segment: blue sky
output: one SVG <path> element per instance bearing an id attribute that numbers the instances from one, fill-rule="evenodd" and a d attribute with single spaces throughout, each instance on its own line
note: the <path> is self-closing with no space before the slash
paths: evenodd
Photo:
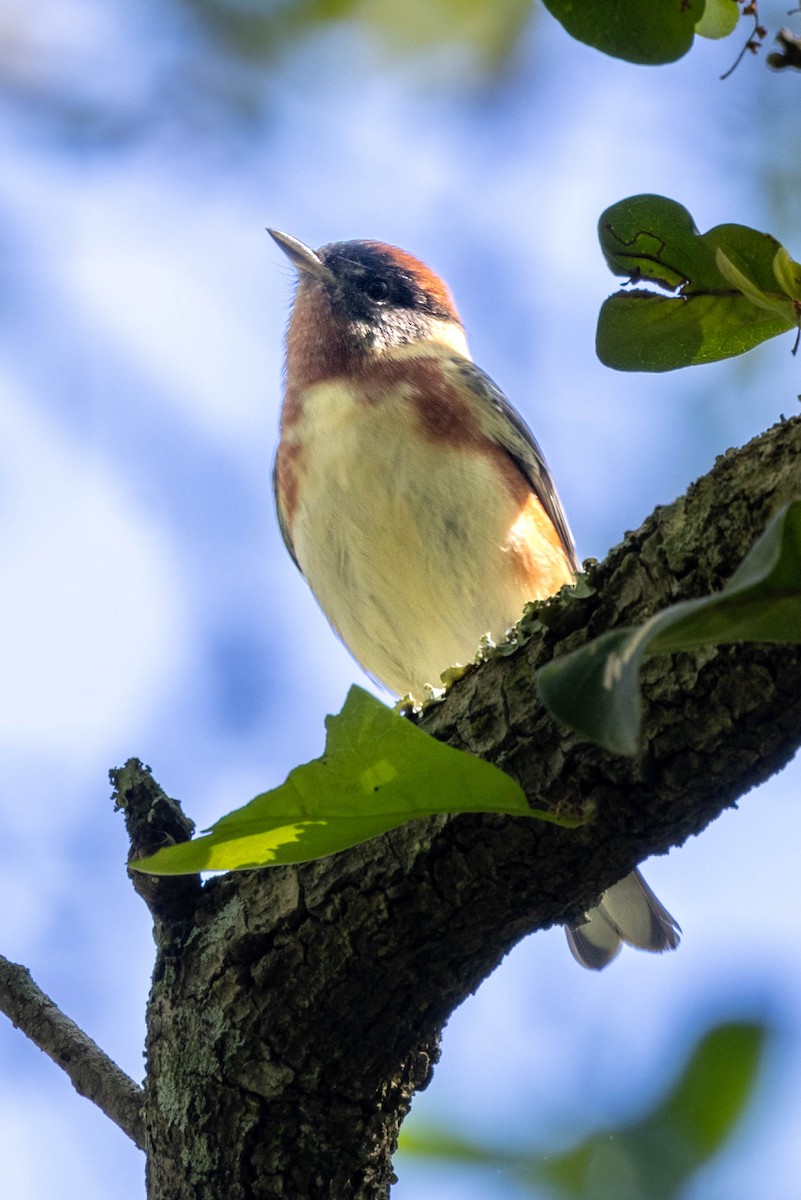
<path id="1" fill-rule="evenodd" d="M 137 10 L 77 2 L 30 13 L 10 7 L 18 48 L 1 50 L 31 87 L 79 93 L 106 114 L 150 113 L 139 128 L 99 141 L 9 97 L 0 106 L 0 598 L 0 754 L 0 951 L 28 965 L 41 985 L 137 1079 L 153 950 L 147 915 L 124 876 L 125 834 L 108 801 L 107 768 L 138 754 L 202 828 L 321 750 L 324 720 L 362 674 L 333 636 L 284 550 L 272 511 L 270 472 L 280 399 L 281 346 L 292 276 L 263 227 L 282 228 L 310 243 L 372 236 L 409 248 L 449 279 L 477 358 L 525 415 L 544 447 L 583 555 L 601 556 L 659 503 L 670 502 L 721 453 L 798 409 L 799 367 L 785 338 L 741 360 L 665 376 L 619 375 L 601 366 L 592 350 L 597 309 L 614 285 L 596 245 L 595 222 L 606 205 L 637 191 L 661 192 L 687 205 L 701 229 L 733 220 L 771 231 L 800 257 L 796 82 L 748 59 L 726 84 L 717 81 L 733 57 L 732 44 L 700 43 L 682 63 L 649 71 L 613 61 L 570 41 L 543 12 L 528 30 L 504 79 L 487 84 L 465 50 L 396 57 L 355 25 L 331 28 L 265 68 L 224 69 L 161 0 Z M 799 829 L 797 764 L 645 873 L 686 932 L 680 952 L 660 960 L 628 952 L 600 977 L 579 971 L 557 930 L 528 939 L 449 1023 L 434 1083 L 415 1103 L 414 1116 L 544 1145 L 633 1111 L 663 1084 L 692 1034 L 718 1017 L 766 1012 L 781 1030 L 763 1096 L 734 1152 L 700 1181 L 693 1197 L 799 1196 L 795 1167 L 801 1124 L 801 1041 L 797 1019 L 801 958 L 791 901 Z M 0 1157 L 16 1200 L 59 1195 L 136 1200 L 144 1195 L 140 1156 L 8 1023 L 0 1025 Z M 402 1163 L 397 1199 L 489 1196 L 492 1181 L 432 1175 Z M 219 116 L 226 87 L 249 100 L 238 123 Z M 762 5 L 765 24 L 784 22 L 781 5 Z M 163 86 L 175 62 L 183 94 Z"/>

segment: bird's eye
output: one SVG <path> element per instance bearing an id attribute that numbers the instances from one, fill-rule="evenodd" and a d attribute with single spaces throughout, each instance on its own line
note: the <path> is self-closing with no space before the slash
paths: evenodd
<path id="1" fill-rule="evenodd" d="M 389 293 L 389 286 L 386 281 L 378 277 L 373 277 L 366 282 L 364 289 L 366 294 L 372 301 L 381 301 L 386 299 Z"/>

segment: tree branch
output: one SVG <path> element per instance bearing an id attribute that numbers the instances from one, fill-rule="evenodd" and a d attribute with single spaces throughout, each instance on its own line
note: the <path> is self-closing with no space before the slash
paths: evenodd
<path id="1" fill-rule="evenodd" d="M 76 1091 L 96 1104 L 142 1150 L 145 1145 L 144 1123 L 142 1114 L 143 1090 L 120 1069 L 35 983 L 27 969 L 0 956 L 0 1008 L 20 1030 L 66 1072 Z"/>
<path id="2" fill-rule="evenodd" d="M 112 798 L 116 809 L 123 812 L 130 843 L 128 860 L 147 856 L 163 846 L 188 841 L 194 831 L 194 823 L 184 814 L 178 801 L 168 796 L 153 778 L 150 768 L 132 757 L 120 768 L 109 770 L 109 777 L 114 789 Z M 170 877 L 151 876 L 129 869 L 129 877 L 136 891 L 146 903 L 157 923 L 157 938 L 163 925 L 172 926 L 192 919 L 196 902 L 200 895 L 200 876 Z"/>
<path id="3" fill-rule="evenodd" d="M 518 779 L 534 805 L 593 814 L 583 829 L 570 831 L 532 820 L 464 816 L 413 823 L 343 854 L 298 867 L 246 872 L 211 879 L 199 896 L 194 917 L 159 954 L 149 1012 L 147 1093 L 151 1200 L 211 1200 L 280 1195 L 315 1195 L 384 1200 L 392 1177 L 391 1153 L 413 1093 L 429 1080 L 443 1022 L 522 936 L 582 911 L 642 858 L 683 842 L 749 789 L 784 765 L 801 742 L 801 647 L 739 646 L 653 659 L 647 664 L 643 751 L 635 760 L 614 757 L 554 724 L 536 698 L 534 678 L 538 665 L 612 627 L 640 622 L 664 605 L 721 588 L 778 507 L 801 494 L 801 420 L 781 424 L 742 450 L 728 454 L 676 504 L 658 510 L 589 574 L 596 591 L 589 597 L 556 600 L 541 613 L 545 630 L 512 656 L 487 662 L 454 686 L 443 704 L 424 713 L 421 725 L 435 736 L 497 763 Z"/>

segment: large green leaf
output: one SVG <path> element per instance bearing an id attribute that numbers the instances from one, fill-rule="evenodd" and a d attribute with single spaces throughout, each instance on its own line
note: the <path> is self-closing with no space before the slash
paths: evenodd
<path id="1" fill-rule="evenodd" d="M 541 700 L 557 719 L 613 752 L 632 755 L 638 751 L 641 719 L 640 669 L 646 655 L 735 642 L 801 642 L 801 501 L 795 501 L 776 515 L 727 585 L 718 594 L 670 606 L 639 627 L 612 630 L 580 649 L 546 664 L 538 673 L 537 682 Z"/>
<path id="2" fill-rule="evenodd" d="M 730 1139 L 753 1094 L 769 1031 L 764 1024 L 731 1022 L 709 1029 L 692 1049 L 681 1076 L 647 1114 L 620 1126 L 597 1131 L 567 1151 L 546 1152 L 542 1147 L 518 1147 L 482 1141 L 431 1126 L 405 1126 L 400 1141 L 400 1169 L 406 1156 L 485 1168 L 508 1177 L 540 1198 L 544 1190 L 574 1200 L 595 1200 L 599 1198 L 669 1200 L 684 1194 L 691 1179 Z"/>
<path id="3" fill-rule="evenodd" d="M 608 54 L 635 63 L 652 65 L 676 61 L 689 50 L 693 42 L 697 23 L 703 20 L 705 7 L 704 0 L 558 0 L 544 0 L 546 7 L 571 36 Z"/>
<path id="4" fill-rule="evenodd" d="M 687 210 L 674 201 L 655 195 L 638 195 L 613 205 L 600 216 L 599 239 L 610 270 L 634 283 L 643 280 L 662 288 L 664 292 L 639 289 L 618 292 L 603 303 L 599 316 L 595 348 L 602 362 L 619 370 L 665 371 L 742 354 L 765 340 L 798 327 L 801 319 L 801 268 L 774 237 L 740 225 L 720 225 L 701 236 Z"/>
<path id="5" fill-rule="evenodd" d="M 538 818 L 574 827 L 578 822 L 530 808 L 520 787 L 510 777 L 487 762 L 440 743 L 358 687 L 353 686 L 339 715 L 326 718 L 327 735 L 324 756 L 294 769 L 283 785 L 255 797 L 251 802 L 220 819 L 204 837 L 158 850 L 156 854 L 130 863 L 136 869 L 157 874 L 180 874 L 208 870 L 231 870 L 301 862 L 332 854 L 376 836 L 413 819 L 443 813 L 490 812 Z"/>

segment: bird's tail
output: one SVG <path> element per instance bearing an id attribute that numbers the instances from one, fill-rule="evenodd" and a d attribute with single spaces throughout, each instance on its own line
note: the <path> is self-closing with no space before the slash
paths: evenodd
<path id="1" fill-rule="evenodd" d="M 637 869 L 604 892 L 598 905 L 587 914 L 583 921 L 566 927 L 567 940 L 574 958 L 583 966 L 592 970 L 601 970 L 615 958 L 624 942 L 638 948 L 657 953 L 675 949 L 680 941 L 680 926 L 663 906 L 647 884 Z"/>

